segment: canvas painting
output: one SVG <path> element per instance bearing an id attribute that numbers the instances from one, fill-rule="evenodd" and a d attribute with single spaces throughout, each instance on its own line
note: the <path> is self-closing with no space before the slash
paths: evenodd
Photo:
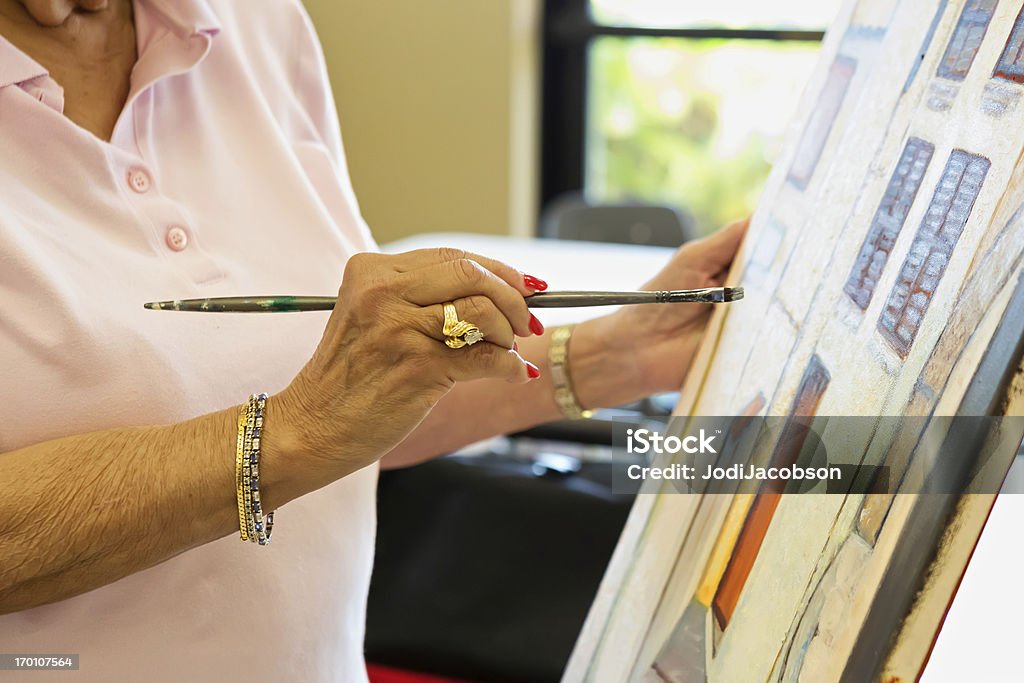
<path id="1" fill-rule="evenodd" d="M 1024 87 L 1024 12 L 1020 2 L 989 0 L 850 0 L 825 38 L 820 65 L 808 88 L 786 152 L 773 170 L 730 281 L 745 288 L 746 300 L 716 312 L 676 411 L 680 415 L 787 416 L 778 433 L 755 444 L 755 458 L 776 464 L 794 460 L 801 448 L 788 430 L 803 423 L 830 426 L 830 415 L 877 421 L 859 446 L 862 462 L 884 465 L 890 485 L 843 495 L 789 495 L 765 489 L 685 496 L 652 484 L 639 496 L 565 674 L 566 681 L 816 681 L 913 680 L 918 676 L 1011 459 L 957 458 L 949 453 L 1015 453 L 1022 434 L 1007 425 L 967 437 L 929 438 L 952 416 L 1024 414 L 1020 368 L 1024 318 L 1024 126 L 1019 125 Z M 957 485 L 956 494 L 919 495 L 922 478 L 937 461 Z"/>

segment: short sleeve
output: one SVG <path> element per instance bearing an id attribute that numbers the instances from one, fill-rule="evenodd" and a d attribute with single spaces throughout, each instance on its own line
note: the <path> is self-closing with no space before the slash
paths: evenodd
<path id="1" fill-rule="evenodd" d="M 357 220 L 366 251 L 378 249 L 359 210 L 346 160 L 338 116 L 322 47 L 311 19 L 301 2 L 295 2 L 298 20 L 296 20 L 293 44 L 294 53 L 291 76 L 293 91 L 298 109 L 290 123 L 296 152 L 321 196 L 326 198 L 338 192 L 338 187 L 324 187 L 323 183 L 337 183 Z M 327 156 L 333 178 L 324 173 L 323 161 L 320 157 L 324 152 Z"/>

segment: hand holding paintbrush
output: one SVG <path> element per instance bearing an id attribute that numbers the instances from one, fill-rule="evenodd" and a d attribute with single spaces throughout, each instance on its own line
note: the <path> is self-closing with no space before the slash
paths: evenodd
<path id="1" fill-rule="evenodd" d="M 684 244 L 667 266 L 638 292 L 546 292 L 546 285 L 493 260 L 466 253 L 454 261 L 451 250 L 424 250 L 396 256 L 366 254 L 356 258 L 386 272 L 394 269 L 395 285 L 418 277 L 416 284 L 404 283 L 395 289 L 409 300 L 394 311 L 409 316 L 408 327 L 445 342 L 442 291 L 423 299 L 426 294 L 446 288 L 457 316 L 479 328 L 481 339 L 509 350 L 515 338 L 543 333 L 543 326 L 527 309 L 596 306 L 623 306 L 619 311 L 581 324 L 573 336 L 574 382 L 590 405 L 614 405 L 662 391 L 678 390 L 692 361 L 712 306 L 657 306 L 635 305 L 653 303 L 725 303 L 743 299 L 743 288 L 724 286 L 726 275 L 748 223 L 743 220 L 707 238 Z M 366 314 L 376 319 L 385 314 L 395 292 L 350 301 L 348 294 L 356 282 L 346 275 L 339 297 L 269 296 L 176 300 L 146 303 L 146 309 L 207 312 L 269 312 L 334 311 L 333 320 L 344 309 L 371 307 Z M 526 372 L 531 376 L 540 371 L 528 363 Z M 506 371 L 516 376 L 515 362 Z M 350 266 L 348 272 L 368 269 Z"/>

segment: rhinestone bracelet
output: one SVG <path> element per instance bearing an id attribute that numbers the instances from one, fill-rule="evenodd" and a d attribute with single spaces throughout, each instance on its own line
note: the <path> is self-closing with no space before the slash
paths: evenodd
<path id="1" fill-rule="evenodd" d="M 252 515 L 251 459 L 253 430 L 255 426 L 255 405 L 251 397 L 245 406 L 244 438 L 243 445 L 244 453 L 243 460 L 242 483 L 243 498 L 242 503 L 245 514 L 245 533 L 249 541 L 257 542 L 255 526 L 255 521 Z"/>
<path id="2" fill-rule="evenodd" d="M 243 454 L 241 466 L 241 494 L 238 507 L 244 512 L 244 519 L 240 518 L 240 529 L 242 539 L 265 545 L 269 543 L 273 526 L 274 513 L 270 512 L 264 515 L 260 497 L 259 464 L 262 431 L 267 394 L 252 395 L 243 410 L 244 422 L 240 414 L 240 422 L 242 434 Z"/>

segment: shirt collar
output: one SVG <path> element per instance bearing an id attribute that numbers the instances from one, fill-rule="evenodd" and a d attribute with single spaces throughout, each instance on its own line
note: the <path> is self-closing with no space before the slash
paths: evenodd
<path id="1" fill-rule="evenodd" d="M 174 31 L 184 36 L 200 34 L 215 35 L 221 30 L 220 22 L 207 0 L 138 0 L 149 5 L 163 16 Z"/>
<path id="2" fill-rule="evenodd" d="M 41 65 L 11 43 L 0 34 L 0 88 L 21 83 L 42 76 L 48 75 L 47 70 Z"/>
<path id="3" fill-rule="evenodd" d="M 158 11 L 176 31 L 183 35 L 206 34 L 210 36 L 216 35 L 222 29 L 218 18 L 206 0 L 142 0 Z M 42 76 L 48 76 L 48 71 L 41 65 L 0 35 L 0 88 L 21 83 Z"/>

